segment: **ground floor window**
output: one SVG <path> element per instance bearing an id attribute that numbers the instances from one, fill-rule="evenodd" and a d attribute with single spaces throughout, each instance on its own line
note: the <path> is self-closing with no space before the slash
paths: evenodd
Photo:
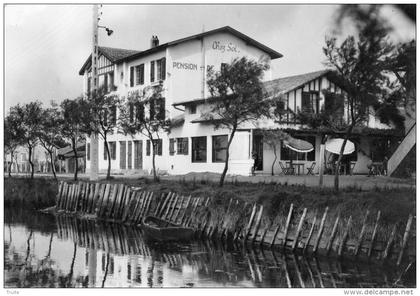
<path id="1" fill-rule="evenodd" d="M 116 143 L 115 141 L 111 141 L 109 142 L 108 143 L 108 147 L 111 157 L 112 160 L 115 160 L 116 158 Z M 108 154 L 107 156 L 107 151 L 104 142 L 104 160 L 107 160 Z"/>
<path id="2" fill-rule="evenodd" d="M 126 141 L 120 141 L 120 169 L 126 169 Z"/>
<path id="3" fill-rule="evenodd" d="M 88 162 L 90 159 L 90 143 L 87 143 L 86 154 Z"/>
<path id="4" fill-rule="evenodd" d="M 142 143 L 144 142 L 136 140 L 135 142 L 134 140 L 134 169 L 142 169 Z"/>
<path id="5" fill-rule="evenodd" d="M 127 158 L 128 169 L 132 169 L 132 141 L 128 141 Z"/>
<path id="6" fill-rule="evenodd" d="M 177 147 L 177 154 L 180 155 L 188 155 L 188 138 L 178 138 L 176 139 Z"/>
<path id="7" fill-rule="evenodd" d="M 154 145 L 154 154 L 157 155 L 161 156 L 162 154 L 162 147 L 163 143 L 162 139 L 155 139 L 157 140 L 153 140 Z M 146 145 L 146 155 L 149 156 L 150 156 L 151 148 L 151 144 L 150 140 L 147 140 Z"/>
<path id="8" fill-rule="evenodd" d="M 228 137 L 227 135 L 221 135 L 217 136 L 213 136 L 212 139 L 212 161 L 215 162 L 225 162 L 226 160 L 227 155 Z"/>
<path id="9" fill-rule="evenodd" d="M 203 136 L 205 137 L 192 137 L 192 162 L 206 162 L 207 160 L 207 137 Z"/>
<path id="10" fill-rule="evenodd" d="M 311 152 L 305 153 L 300 153 L 293 150 L 287 147 L 284 143 L 284 141 L 281 145 L 281 160 L 290 161 L 290 160 L 295 161 L 293 160 L 311 161 L 315 161 L 315 150 L 316 137 L 314 136 L 302 136 L 298 137 L 293 137 L 295 138 L 304 140 L 312 144 L 314 148 Z"/>

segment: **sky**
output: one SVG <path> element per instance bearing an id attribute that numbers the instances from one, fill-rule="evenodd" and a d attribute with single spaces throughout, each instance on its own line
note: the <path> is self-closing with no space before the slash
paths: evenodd
<path id="1" fill-rule="evenodd" d="M 272 66 L 272 79 L 324 69 L 325 58 L 322 51 L 326 35 L 331 35 L 335 29 L 334 18 L 338 5 L 164 5 L 105 5 L 100 9 L 102 13 L 99 25 L 110 27 L 115 33 L 108 37 L 104 30 L 100 30 L 99 45 L 104 46 L 141 50 L 148 49 L 151 35 L 157 35 L 163 43 L 227 25 L 241 32 L 283 54 L 283 58 L 273 61 Z M 48 105 L 51 100 L 59 102 L 67 98 L 74 98 L 82 94 L 82 77 L 77 74 L 91 51 L 92 5 L 5 5 L 5 110 L 16 104 L 39 100 Z M 396 8 L 386 7 L 383 12 L 385 17 L 392 23 L 395 30 L 390 38 L 396 42 L 415 39 L 415 25 L 408 20 Z"/>

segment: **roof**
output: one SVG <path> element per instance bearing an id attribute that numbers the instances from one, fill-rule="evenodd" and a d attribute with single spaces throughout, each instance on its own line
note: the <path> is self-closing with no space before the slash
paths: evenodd
<path id="1" fill-rule="evenodd" d="M 69 144 L 69 146 L 64 147 L 57 150 L 57 153 L 60 158 L 74 158 L 74 153 L 72 148 Z M 77 146 L 77 158 L 84 157 L 86 152 L 86 148 L 85 143 L 78 143 Z"/>
<path id="2" fill-rule="evenodd" d="M 264 82 L 264 86 L 265 86 L 268 93 L 284 93 L 292 91 L 299 88 L 303 85 L 313 80 L 323 76 L 328 75 L 332 77 L 328 78 L 334 78 L 328 74 L 332 74 L 332 70 L 321 70 L 319 71 L 312 72 L 299 75 L 285 77 Z M 214 100 L 215 98 L 210 97 L 205 99 L 200 98 L 190 99 L 174 103 L 173 106 L 185 105 L 202 103 L 209 100 Z"/>
<path id="3" fill-rule="evenodd" d="M 132 50 L 117 48 L 107 47 L 103 47 L 99 46 L 98 49 L 98 53 L 102 54 L 109 60 L 113 63 L 117 61 L 133 55 L 138 53 L 141 51 L 136 50 Z M 82 67 L 79 72 L 79 75 L 83 75 L 86 68 L 91 66 L 91 61 L 91 55 L 90 55 Z"/>
<path id="4" fill-rule="evenodd" d="M 273 59 L 281 58 L 283 55 L 276 51 L 270 48 L 242 33 L 234 29 L 229 26 L 225 26 L 220 28 L 197 34 L 187 37 L 168 42 L 152 48 L 142 51 L 129 50 L 114 48 L 99 47 L 99 50 L 109 59 L 114 63 L 119 63 L 136 59 L 165 49 L 168 47 L 176 45 L 185 42 L 196 39 L 200 39 L 206 36 L 218 33 L 227 32 L 241 39 L 246 43 L 252 45 L 269 54 L 270 58 Z M 100 50 L 103 49 L 108 49 L 112 52 L 115 51 L 115 53 L 122 53 L 120 57 L 113 60 Z M 79 72 L 79 75 L 83 75 L 84 70 L 88 66 L 90 59 L 89 57 Z"/>
<path id="5" fill-rule="evenodd" d="M 322 71 L 317 71 L 294 76 L 290 76 L 269 81 L 268 80 L 265 84 L 268 92 L 284 93 L 292 91 L 311 81 L 327 74 L 331 71 L 329 70 L 320 70 Z"/>

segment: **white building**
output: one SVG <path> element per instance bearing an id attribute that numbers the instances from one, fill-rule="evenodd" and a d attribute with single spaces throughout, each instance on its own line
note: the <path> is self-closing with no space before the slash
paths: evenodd
<path id="1" fill-rule="evenodd" d="M 280 53 L 229 27 L 224 27 L 163 44 L 159 44 L 157 37 L 153 36 L 150 49 L 139 51 L 100 47 L 98 60 L 99 84 L 106 85 L 111 92 L 120 96 L 129 97 L 145 87 L 163 83 L 166 114 L 177 126 L 159 140 L 156 158 L 156 168 L 171 174 L 183 174 L 191 172 L 222 172 L 229 130 L 225 129 L 215 130 L 213 125 L 203 119 L 201 115 L 209 110 L 209 94 L 206 83 L 206 75 L 208 67 L 213 67 L 217 70 L 225 63 L 230 63 L 233 59 L 245 56 L 250 59 L 270 61 L 282 57 Z M 230 149 L 230 160 L 228 174 L 249 175 L 254 162 L 253 155 L 257 154 L 257 172 L 270 173 L 274 156 L 272 149 L 264 142 L 259 132 L 263 128 L 283 128 L 296 137 L 304 138 L 315 146 L 314 152 L 293 154 L 280 145 L 279 158 L 275 166 L 275 173 L 281 172 L 278 161 L 294 161 L 302 164 L 304 173 L 315 162 L 315 174 L 319 168 L 319 149 L 322 135 L 315 131 L 309 130 L 292 118 L 297 111 L 310 106 L 316 113 L 327 104 L 321 91 L 325 89 L 340 93 L 340 87 L 334 84 L 327 70 L 272 80 L 271 71 L 267 70 L 264 77 L 268 88 L 283 93 L 285 100 L 285 109 L 291 111 L 280 124 L 262 120 L 255 124 L 244 124 L 236 133 Z M 140 134 L 133 137 L 115 133 L 108 138 L 111 151 L 111 168 L 113 172 L 138 172 L 143 170 L 149 172 L 152 167 L 151 145 L 147 139 Z M 391 130 L 372 116 L 366 124 L 374 134 L 367 134 L 364 130 L 353 136 L 356 146 L 356 152 L 348 160 L 350 171 L 350 160 L 354 173 L 367 173 L 369 157 L 381 162 L 383 155 L 378 156 L 373 154 L 372 145 L 380 143 L 379 151 L 383 150 L 383 146 L 389 147 L 397 138 L 390 133 L 380 133 L 382 129 Z M 91 58 L 89 57 L 79 72 L 84 78 L 84 93 L 89 92 L 91 83 Z M 99 170 L 104 173 L 108 166 L 103 140 L 99 140 Z M 90 168 L 90 145 L 88 139 L 86 170 Z M 344 121 L 347 115 L 343 104 L 342 109 Z"/>

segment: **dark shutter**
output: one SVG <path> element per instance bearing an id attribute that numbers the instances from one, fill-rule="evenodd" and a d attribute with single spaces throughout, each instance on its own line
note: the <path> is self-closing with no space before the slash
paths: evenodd
<path id="1" fill-rule="evenodd" d="M 132 169 L 132 141 L 128 141 L 128 156 L 127 154 L 128 160 L 128 169 Z"/>
<path id="2" fill-rule="evenodd" d="M 170 140 L 169 138 L 169 155 L 174 155 L 175 153 L 175 139 L 171 138 Z"/>
<path id="3" fill-rule="evenodd" d="M 87 160 L 90 160 L 90 143 L 87 143 L 86 153 L 87 155 Z"/>
<path id="4" fill-rule="evenodd" d="M 108 85 L 108 74 L 105 74 L 104 77 L 104 87 L 106 92 L 108 92 L 108 88 L 109 90 Z"/>
<path id="5" fill-rule="evenodd" d="M 105 140 L 104 143 L 103 154 L 104 160 L 107 160 L 107 156 L 106 145 Z"/>
<path id="6" fill-rule="evenodd" d="M 140 84 L 143 85 L 144 83 L 144 64 L 141 64 L 140 67 Z"/>
<path id="7" fill-rule="evenodd" d="M 150 140 L 147 140 L 146 143 L 146 155 L 149 156 L 150 156 Z"/>
<path id="8" fill-rule="evenodd" d="M 302 112 L 306 112 L 308 113 L 312 111 L 312 109 L 310 97 L 310 93 L 306 92 L 302 92 L 302 103 L 301 110 Z"/>
<path id="9" fill-rule="evenodd" d="M 130 67 L 130 87 L 133 87 L 134 85 L 134 67 Z"/>
<path id="10" fill-rule="evenodd" d="M 120 169 L 126 169 L 126 142 L 124 141 L 120 141 Z"/>
<path id="11" fill-rule="evenodd" d="M 155 81 L 155 61 L 151 61 L 150 66 L 150 81 L 153 82 Z"/>
<path id="12" fill-rule="evenodd" d="M 166 58 L 162 58 L 161 61 L 161 76 L 160 74 L 161 80 L 165 80 L 166 78 Z"/>
<path id="13" fill-rule="evenodd" d="M 136 110 L 136 118 L 138 122 L 143 122 L 144 120 L 144 105 L 141 103 L 137 103 Z"/>
<path id="14" fill-rule="evenodd" d="M 150 120 L 154 120 L 155 118 L 155 100 L 150 100 L 149 105 L 149 116 Z"/>
<path id="15" fill-rule="evenodd" d="M 160 155 L 161 157 L 162 153 L 163 140 L 162 139 L 158 139 L 157 144 L 158 144 L 157 151 L 157 155 Z"/>

